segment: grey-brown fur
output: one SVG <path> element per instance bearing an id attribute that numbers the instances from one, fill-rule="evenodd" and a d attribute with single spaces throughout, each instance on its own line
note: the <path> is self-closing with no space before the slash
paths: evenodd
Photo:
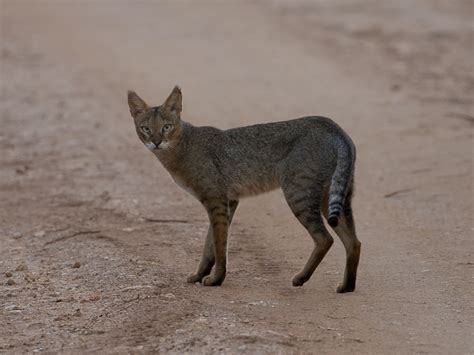
<path id="1" fill-rule="evenodd" d="M 360 243 L 356 237 L 351 205 L 353 191 L 355 148 L 350 138 L 338 125 L 328 118 L 314 116 L 281 122 L 262 124 L 226 130 L 209 127 L 196 127 L 181 120 L 182 96 L 180 88 L 176 87 L 162 106 L 150 107 L 134 92 L 127 93 L 130 110 L 135 122 L 138 136 L 157 157 L 178 184 L 196 197 L 206 209 L 210 220 L 210 225 L 198 271 L 188 278 L 188 282 L 201 282 L 207 286 L 221 285 L 226 275 L 226 256 L 228 230 L 240 198 L 266 192 L 281 187 L 292 211 L 314 240 L 315 247 L 303 270 L 294 277 L 293 285 L 300 286 L 308 280 L 331 246 L 333 241 L 323 222 L 325 217 L 343 242 L 347 256 L 345 274 L 342 284 L 338 288 L 338 292 L 349 292 L 355 289 L 356 275 L 360 252 Z"/>

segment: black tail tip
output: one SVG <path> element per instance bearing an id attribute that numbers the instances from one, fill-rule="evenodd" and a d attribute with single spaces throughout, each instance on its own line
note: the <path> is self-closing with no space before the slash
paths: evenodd
<path id="1" fill-rule="evenodd" d="M 332 227 L 336 227 L 338 226 L 339 218 L 338 216 L 334 215 L 330 216 L 329 216 L 327 220 L 329 225 Z"/>

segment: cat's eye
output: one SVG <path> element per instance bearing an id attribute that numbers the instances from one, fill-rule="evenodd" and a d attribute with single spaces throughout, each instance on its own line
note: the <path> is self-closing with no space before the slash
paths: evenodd
<path id="1" fill-rule="evenodd" d="M 143 132 L 148 134 L 150 133 L 150 129 L 146 126 L 142 126 L 140 127 Z"/>
<path id="2" fill-rule="evenodd" d="M 170 124 L 165 124 L 162 129 L 164 133 L 165 132 L 169 131 L 171 130 L 173 126 Z"/>

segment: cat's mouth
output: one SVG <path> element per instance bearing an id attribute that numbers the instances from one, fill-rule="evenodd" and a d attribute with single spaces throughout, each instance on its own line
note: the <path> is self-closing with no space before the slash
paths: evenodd
<path id="1" fill-rule="evenodd" d="M 158 147 L 155 143 L 151 142 L 147 142 L 146 144 L 145 142 L 145 146 L 150 150 L 153 150 L 160 149 L 159 146 Z"/>
<path id="2" fill-rule="evenodd" d="M 153 143 L 154 142 L 149 142 L 145 143 L 145 145 L 148 149 L 152 151 L 155 150 L 162 150 L 166 149 L 168 145 L 167 144 L 166 142 L 161 141 L 157 144 Z"/>

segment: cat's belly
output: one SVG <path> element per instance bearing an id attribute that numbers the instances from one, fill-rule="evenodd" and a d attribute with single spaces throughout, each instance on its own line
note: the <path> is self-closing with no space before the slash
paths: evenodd
<path id="1" fill-rule="evenodd" d="M 247 181 L 244 183 L 240 183 L 234 184 L 231 188 L 229 192 L 229 199 L 236 199 L 253 196 L 272 191 L 280 187 L 279 181 L 274 178 L 263 178 L 263 179 L 251 181 Z"/>
<path id="2" fill-rule="evenodd" d="M 268 192 L 276 189 L 280 187 L 279 180 L 274 176 L 269 176 L 254 174 L 251 179 L 242 179 L 238 182 L 234 181 L 226 188 L 222 186 L 220 187 L 224 190 L 218 191 L 221 194 L 225 194 L 229 200 L 237 200 L 241 198 L 253 196 Z M 197 188 L 182 178 L 178 175 L 171 175 L 176 184 L 199 200 L 207 196 L 202 196 L 196 191 L 202 191 L 199 186 Z"/>

